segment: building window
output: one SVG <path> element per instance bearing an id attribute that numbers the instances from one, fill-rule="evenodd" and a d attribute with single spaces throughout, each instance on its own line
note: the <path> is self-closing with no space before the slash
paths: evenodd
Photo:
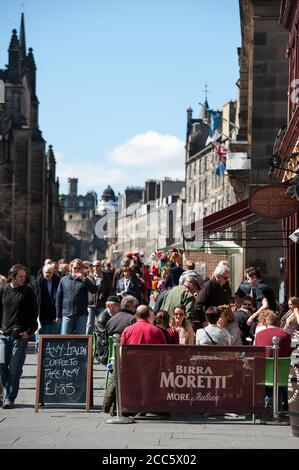
<path id="1" fill-rule="evenodd" d="M 197 198 L 197 196 L 196 198 L 197 194 L 197 188 L 195 184 L 194 187 L 194 199 L 193 199 L 195 203 Z"/>
<path id="2" fill-rule="evenodd" d="M 208 197 L 207 196 L 207 178 L 205 178 L 204 183 L 204 198 Z"/>
<path id="3" fill-rule="evenodd" d="M 189 169 L 189 179 L 191 179 L 192 175 L 192 164 L 190 164 Z"/>
<path id="4" fill-rule="evenodd" d="M 206 155 L 204 158 L 205 171 L 207 171 L 208 167 L 208 160 Z"/>
<path id="5" fill-rule="evenodd" d="M 189 187 L 189 193 L 188 197 L 189 203 L 193 202 L 191 200 L 192 195 L 191 197 L 191 187 Z"/>
<path id="6" fill-rule="evenodd" d="M 193 173 L 195 177 L 196 175 L 197 167 L 197 163 L 195 160 L 194 165 L 194 172 Z"/>

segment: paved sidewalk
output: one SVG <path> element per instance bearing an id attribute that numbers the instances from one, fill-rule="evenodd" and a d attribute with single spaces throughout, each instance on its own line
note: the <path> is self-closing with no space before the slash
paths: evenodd
<path id="1" fill-rule="evenodd" d="M 100 411 L 104 392 L 104 368 L 94 363 L 94 398 L 95 408 L 88 414 L 82 409 L 43 408 L 38 413 L 34 412 L 36 377 L 36 359 L 31 347 L 26 359 L 22 378 L 19 395 L 16 401 L 16 408 L 12 410 L 6 410 L 0 409 L 0 449 L 22 448 L 41 449 L 141 449 L 158 449 L 162 450 L 173 449 L 268 449 L 272 448 L 291 449 L 299 449 L 299 439 L 292 436 L 291 426 L 253 424 L 244 418 L 232 419 L 228 420 L 220 417 L 209 418 L 201 415 L 172 415 L 170 419 L 161 420 L 154 417 L 137 418 L 135 424 L 121 425 L 109 425 L 104 422 L 110 416 Z"/>

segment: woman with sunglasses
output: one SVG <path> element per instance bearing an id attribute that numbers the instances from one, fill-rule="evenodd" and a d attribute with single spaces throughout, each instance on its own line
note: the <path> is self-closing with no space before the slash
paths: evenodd
<path id="1" fill-rule="evenodd" d="M 192 326 L 187 323 L 186 316 L 186 310 L 184 305 L 179 305 L 174 308 L 171 322 L 170 326 L 172 330 L 177 332 L 179 336 L 179 344 L 184 345 L 194 345 L 194 332 Z"/>

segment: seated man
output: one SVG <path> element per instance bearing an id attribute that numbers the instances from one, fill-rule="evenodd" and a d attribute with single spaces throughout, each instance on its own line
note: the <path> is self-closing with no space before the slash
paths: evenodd
<path id="1" fill-rule="evenodd" d="M 229 333 L 226 328 L 220 328 L 217 323 L 221 315 L 220 311 L 216 311 L 216 307 L 209 307 L 205 313 L 206 318 L 208 322 L 208 326 L 201 328 L 196 331 L 196 345 L 231 345 L 231 337 Z"/>
<path id="2" fill-rule="evenodd" d="M 99 362 L 102 362 L 103 357 L 107 356 L 107 349 L 108 347 L 106 337 L 106 326 L 109 320 L 120 311 L 120 301 L 117 296 L 110 296 L 107 300 L 106 305 L 106 309 L 99 314 L 95 327 L 96 341 L 96 357 Z"/>

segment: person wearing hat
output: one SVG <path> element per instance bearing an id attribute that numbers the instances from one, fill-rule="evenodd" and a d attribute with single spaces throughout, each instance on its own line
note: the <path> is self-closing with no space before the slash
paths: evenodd
<path id="1" fill-rule="evenodd" d="M 106 309 L 102 311 L 99 315 L 95 326 L 96 342 L 96 359 L 101 363 L 103 358 L 106 354 L 106 348 L 107 344 L 106 335 L 106 326 L 111 317 L 116 314 L 120 311 L 120 301 L 117 296 L 113 295 L 108 298 L 106 302 Z"/>

